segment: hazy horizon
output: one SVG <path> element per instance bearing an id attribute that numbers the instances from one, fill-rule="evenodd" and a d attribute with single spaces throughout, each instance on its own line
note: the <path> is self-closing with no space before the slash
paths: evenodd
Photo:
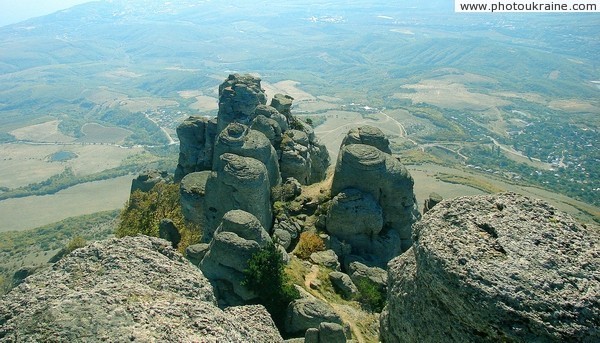
<path id="1" fill-rule="evenodd" d="M 46 15 L 84 3 L 90 2 L 93 0 L 47 0 L 43 2 L 32 0 L 22 0 L 18 2 L 4 0 L 0 0 L 0 27 L 10 25 L 33 18 Z"/>

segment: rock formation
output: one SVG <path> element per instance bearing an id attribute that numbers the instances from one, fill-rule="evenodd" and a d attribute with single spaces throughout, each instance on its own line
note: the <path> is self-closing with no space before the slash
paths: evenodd
<path id="1" fill-rule="evenodd" d="M 171 182 L 168 172 L 164 171 L 153 170 L 149 170 L 139 174 L 136 178 L 132 180 L 130 194 L 132 194 L 137 190 L 144 192 L 149 192 L 156 184 L 164 182 Z"/>
<path id="2" fill-rule="evenodd" d="M 340 317 L 338 316 L 330 305 L 318 299 L 305 297 L 300 299 L 295 300 L 289 304 L 286 315 L 285 330 L 291 334 L 304 334 L 309 328 L 318 328 L 321 323 L 328 322 L 339 324 L 343 323 Z"/>
<path id="3" fill-rule="evenodd" d="M 211 171 L 204 171 L 200 172 L 195 172 L 187 174 L 180 182 L 180 202 L 182 209 L 182 213 L 187 222 L 198 224 L 201 228 L 205 227 L 204 199 L 206 194 L 206 183 L 211 174 Z"/>
<path id="4" fill-rule="evenodd" d="M 217 307 L 212 287 L 202 273 L 171 248 L 171 243 L 160 239 L 139 236 L 95 242 L 76 250 L 62 259 L 53 266 L 29 277 L 20 285 L 0 299 L 0 342 L 48 342 L 103 341 L 116 342 L 147 341 L 174 342 L 283 342 L 269 315 L 262 306 L 250 306 L 234 307 L 222 310 Z"/>
<path id="5" fill-rule="evenodd" d="M 159 224 L 159 237 L 168 241 L 172 243 L 172 248 L 177 248 L 181 239 L 181 235 L 178 229 L 175 224 L 172 220 L 167 218 L 162 218 Z"/>
<path id="6" fill-rule="evenodd" d="M 180 138 L 180 154 L 175 180 L 182 181 L 187 174 L 203 171 L 213 171 L 212 175 L 198 174 L 185 180 L 181 187 L 183 213 L 187 220 L 204 228 L 204 242 L 209 242 L 224 213 L 232 209 L 243 209 L 255 215 L 267 231 L 271 231 L 272 224 L 270 199 L 266 194 L 283 179 L 294 177 L 304 185 L 324 180 L 329 163 L 329 155 L 324 145 L 320 144 L 309 125 L 293 117 L 290 112 L 293 98 L 279 94 L 274 95 L 271 105 L 266 104 L 266 96 L 261 88 L 259 78 L 249 75 L 232 74 L 219 86 L 219 111 L 217 117 L 210 120 L 203 117 L 191 117 L 178 127 L 177 131 Z M 251 174 L 258 178 L 251 184 L 246 184 Z M 257 163 L 261 164 L 267 175 L 262 175 Z M 223 157 L 226 153 L 228 163 L 223 162 Z M 262 184 L 263 179 L 267 181 L 265 189 Z M 252 158 L 256 163 L 244 158 Z"/>
<path id="7" fill-rule="evenodd" d="M 178 164 L 175 174 L 175 181 L 178 182 L 187 174 L 194 172 L 206 170 L 210 170 L 212 166 L 213 152 L 214 142 L 217 131 L 217 123 L 216 118 L 210 119 L 206 117 L 192 116 L 184 121 L 182 124 L 177 127 L 177 132 L 180 142 L 180 150 Z"/>
<path id="8" fill-rule="evenodd" d="M 234 154 L 226 153 L 220 156 L 214 171 L 207 180 L 204 212 L 206 219 L 203 235 L 203 242 L 209 242 L 212 237 L 214 231 L 221 221 L 224 214 L 231 210 L 240 209 L 248 212 L 255 216 L 266 230 L 270 231 L 272 223 L 272 216 L 268 173 L 263 163 L 251 157 L 244 157 Z"/>
<path id="9" fill-rule="evenodd" d="M 383 152 L 388 154 L 392 154 L 391 150 L 389 146 L 389 140 L 380 129 L 369 125 L 365 125 L 360 127 L 351 129 L 347 134 L 343 140 L 341 145 L 342 147 L 347 145 L 354 144 L 361 144 L 370 145 L 377 148 Z"/>
<path id="10" fill-rule="evenodd" d="M 258 105 L 265 105 L 267 99 L 260 85 L 261 79 L 257 77 L 247 74 L 231 74 L 219 87 L 219 109 L 218 116 L 217 133 L 219 133 L 227 127 L 230 123 L 235 122 L 249 126 L 256 115 L 255 111 Z"/>
<path id="11" fill-rule="evenodd" d="M 207 252 L 200 264 L 200 268 L 207 277 L 216 284 L 218 300 L 224 305 L 239 305 L 254 299 L 256 295 L 241 284 L 244 279 L 243 271 L 247 268 L 247 262 L 252 255 L 272 241 L 270 237 L 256 217 L 249 213 L 241 210 L 233 210 L 228 212 L 223 216 L 222 221 L 215 233 Z"/>
<path id="12" fill-rule="evenodd" d="M 271 188 L 281 183 L 281 178 L 277 154 L 268 138 L 262 133 L 258 131 L 250 129 L 246 126 L 235 122 L 230 124 L 219 134 L 215 143 L 214 154 L 213 170 L 215 170 L 216 165 L 219 161 L 219 157 L 225 153 L 230 153 L 246 157 L 251 157 L 263 163 L 267 170 Z"/>
<path id="13" fill-rule="evenodd" d="M 381 338 L 383 342 L 449 342 L 600 342 L 600 280 L 597 273 L 600 268 L 600 236 L 596 230 L 579 224 L 570 217 L 544 202 L 510 193 L 505 194 L 464 197 L 442 201 L 427 213 L 422 220 L 414 226 L 414 244 L 412 249 L 389 263 L 388 304 L 381 317 Z"/>
<path id="14" fill-rule="evenodd" d="M 426 213 L 436 205 L 443 200 L 442 196 L 434 192 L 431 192 L 429 196 L 424 202 L 423 213 L 424 214 Z"/>
<path id="15" fill-rule="evenodd" d="M 360 144 L 342 145 L 335 170 L 331 191 L 334 196 L 327 220 L 327 230 L 333 235 L 353 245 L 353 254 L 370 255 L 377 264 L 383 265 L 393 257 L 408 249 L 412 243 L 411 236 L 411 226 L 420 216 L 413 191 L 414 180 L 398 159 L 372 145 Z M 346 144 L 360 139 L 386 149 L 386 141 L 374 128 L 360 128 L 351 131 L 345 140 Z"/>

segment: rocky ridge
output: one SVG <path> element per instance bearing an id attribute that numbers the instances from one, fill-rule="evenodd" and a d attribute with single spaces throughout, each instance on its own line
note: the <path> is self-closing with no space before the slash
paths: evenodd
<path id="1" fill-rule="evenodd" d="M 283 341 L 266 310 L 261 305 L 233 307 L 224 310 L 218 309 L 212 287 L 202 273 L 171 247 L 171 243 L 157 238 L 139 236 L 95 242 L 68 255 L 51 267 L 29 277 L 21 284 L 0 300 L 0 342 L 53 341 L 60 342 L 91 341 L 129 342 L 133 341 L 210 342 L 279 342 Z"/>

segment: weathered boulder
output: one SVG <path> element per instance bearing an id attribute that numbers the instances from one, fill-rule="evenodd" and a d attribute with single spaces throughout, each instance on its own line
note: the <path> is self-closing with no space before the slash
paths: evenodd
<path id="1" fill-rule="evenodd" d="M 303 298 L 292 301 L 289 305 L 287 309 L 285 324 L 285 331 L 291 334 L 305 333 L 306 330 L 310 328 L 318 328 L 322 322 L 330 322 L 340 324 L 342 324 L 342 320 L 335 312 L 329 304 L 315 298 Z"/>
<path id="2" fill-rule="evenodd" d="M 271 106 L 263 105 L 262 104 L 257 106 L 255 111 L 256 117 L 261 115 L 265 117 L 275 121 L 279 125 L 281 132 L 288 130 L 289 128 L 288 118 L 277 110 L 277 109 Z"/>
<path id="3" fill-rule="evenodd" d="M 312 141 L 309 147 L 309 151 L 311 159 L 311 172 L 309 180 L 310 184 L 316 183 L 322 181 L 326 178 L 327 174 L 327 170 L 330 164 L 330 158 L 329 153 L 327 149 L 324 145 L 317 141 Z"/>
<path id="4" fill-rule="evenodd" d="M 164 171 L 154 170 L 148 170 L 138 175 L 132 182 L 130 193 L 131 194 L 138 190 L 142 192 L 149 192 L 156 184 L 169 182 L 171 181 L 168 172 Z"/>
<path id="5" fill-rule="evenodd" d="M 190 245 L 186 248 L 186 256 L 191 263 L 195 265 L 199 265 L 201 261 L 204 257 L 208 251 L 210 245 L 206 243 L 200 243 L 196 244 Z"/>
<path id="6" fill-rule="evenodd" d="M 319 325 L 318 331 L 319 329 L 319 343 L 346 343 L 346 339 L 343 326 L 337 323 L 332 323 L 324 322 Z"/>
<path id="7" fill-rule="evenodd" d="M 306 330 L 303 343 L 319 343 L 319 329 L 317 328 L 310 328 Z"/>
<path id="8" fill-rule="evenodd" d="M 357 261 L 349 263 L 348 269 L 348 273 L 351 279 L 355 285 L 359 285 L 363 282 L 367 281 L 377 286 L 381 291 L 385 291 L 387 287 L 387 283 L 388 279 L 387 273 L 384 269 L 376 267 L 371 267 Z"/>
<path id="9" fill-rule="evenodd" d="M 177 127 L 177 132 L 180 142 L 180 150 L 178 163 L 174 178 L 175 182 L 179 182 L 185 175 L 194 172 L 206 170 L 210 170 L 212 166 L 214 140 L 217 132 L 217 122 L 216 118 L 211 119 L 207 117 L 199 116 L 191 116 Z"/>
<path id="10" fill-rule="evenodd" d="M 443 198 L 442 196 L 434 192 L 433 192 L 431 193 L 430 193 L 428 198 L 424 201 L 423 214 L 427 213 L 427 212 L 444 199 Z"/>
<path id="11" fill-rule="evenodd" d="M 455 341 L 460 342 L 600 342 L 600 280 L 597 275 L 600 265 L 600 236 L 596 228 L 584 226 L 545 202 L 510 193 L 505 194 L 462 197 L 443 201 L 430 210 L 414 228 L 414 244 L 412 249 L 389 263 L 389 281 L 388 304 L 381 317 L 381 338 L 383 342 Z"/>
<path id="12" fill-rule="evenodd" d="M 365 125 L 360 127 L 351 129 L 344 138 L 341 145 L 342 147 L 347 145 L 354 144 L 363 144 L 372 146 L 388 154 L 392 154 L 389 144 L 389 140 L 382 131 L 378 128 L 369 125 Z"/>
<path id="13" fill-rule="evenodd" d="M 219 109 L 218 116 L 217 133 L 219 133 L 227 127 L 231 122 L 237 122 L 249 126 L 256 115 L 255 111 L 258 105 L 266 104 L 266 97 L 260 85 L 261 79 L 257 77 L 247 74 L 231 74 L 219 87 Z"/>
<path id="14" fill-rule="evenodd" d="M 303 185 L 309 184 L 311 171 L 311 161 L 309 151 L 309 140 L 307 135 L 303 131 L 295 130 L 287 130 L 284 134 L 281 146 L 281 150 L 280 167 L 282 179 L 293 178 L 299 181 Z"/>
<path id="15" fill-rule="evenodd" d="M 171 242 L 173 248 L 177 248 L 181 239 L 181 235 L 178 229 L 175 224 L 172 220 L 167 218 L 162 218 L 159 224 L 159 237 L 168 241 Z"/>
<path id="16" fill-rule="evenodd" d="M 206 277 L 216 282 L 218 298 L 224 305 L 238 305 L 256 298 L 256 294 L 240 284 L 244 279 L 244 270 L 248 267 L 247 262 L 253 255 L 272 240 L 254 215 L 241 210 L 232 210 L 225 214 L 210 243 L 208 251 L 202 260 L 199 266 Z"/>
<path id="17" fill-rule="evenodd" d="M 373 240 L 378 236 L 383 227 L 383 212 L 380 205 L 371 194 L 363 192 L 354 188 L 348 188 L 337 194 L 332 200 L 330 208 L 327 215 L 326 227 L 328 232 L 339 239 L 350 244 L 356 254 L 364 254 L 373 253 Z"/>
<path id="18" fill-rule="evenodd" d="M 218 136 L 215 143 L 214 152 L 214 164 L 213 169 L 220 162 L 219 157 L 225 153 L 230 153 L 245 157 L 251 157 L 263 163 L 267 170 L 271 188 L 281 183 L 281 178 L 279 170 L 278 156 L 270 142 L 264 134 L 258 131 L 250 129 L 246 126 L 235 122 L 228 125 Z"/>
<path id="19" fill-rule="evenodd" d="M 250 128 L 259 132 L 263 133 L 267 139 L 268 139 L 272 146 L 279 147 L 282 139 L 282 131 L 278 123 L 274 120 L 266 117 L 262 115 L 257 115 L 253 121 Z"/>
<path id="20" fill-rule="evenodd" d="M 382 209 L 383 213 L 383 231 L 396 231 L 402 244 L 386 244 L 393 250 L 388 252 L 390 256 L 395 256 L 409 248 L 412 242 L 411 237 L 411 226 L 420 216 L 413 191 L 414 181 L 404 166 L 395 158 L 370 145 L 360 144 L 351 144 L 342 147 L 336 166 L 331 189 L 332 194 L 336 195 L 350 188 L 354 188 L 372 196 Z"/>
<path id="21" fill-rule="evenodd" d="M 204 229 L 203 242 L 209 242 L 212 237 L 214 231 L 221 221 L 224 214 L 232 209 L 241 209 L 254 215 L 265 229 L 270 231 L 272 223 L 272 216 L 270 196 L 270 187 L 268 173 L 264 164 L 253 158 L 226 153 L 221 155 L 213 173 L 209 177 L 206 186 L 205 207 L 206 225 Z"/>
<path id="22" fill-rule="evenodd" d="M 286 116 L 287 118 L 290 114 L 291 108 L 294 98 L 288 95 L 277 93 L 272 98 L 270 106 L 274 108 L 280 113 Z"/>
<path id="23" fill-rule="evenodd" d="M 354 283 L 351 279 L 349 275 L 338 271 L 333 272 L 329 273 L 329 278 L 335 290 L 339 292 L 345 299 L 351 299 L 358 293 L 358 289 Z"/>
<path id="24" fill-rule="evenodd" d="M 126 342 L 136 341 L 179 342 L 236 342 L 283 341 L 269 315 L 262 306 L 246 306 L 221 310 L 217 306 L 211 285 L 201 272 L 172 248 L 170 243 L 161 239 L 138 236 L 94 242 L 69 254 L 53 266 L 27 278 L 22 284 L 0 299 L 0 340 L 8 342 L 36 342 L 51 341 L 62 342 L 91 341 Z"/>
<path id="25" fill-rule="evenodd" d="M 210 170 L 201 172 L 193 172 L 186 175 L 180 182 L 180 202 L 182 210 L 182 213 L 186 221 L 195 224 L 199 227 L 205 227 L 204 201 L 206 193 L 206 183 L 211 174 Z"/>
<path id="26" fill-rule="evenodd" d="M 315 252 L 310 255 L 310 259 L 313 263 L 338 271 L 340 270 L 340 264 L 338 260 L 338 257 L 333 250 L 327 250 Z"/>

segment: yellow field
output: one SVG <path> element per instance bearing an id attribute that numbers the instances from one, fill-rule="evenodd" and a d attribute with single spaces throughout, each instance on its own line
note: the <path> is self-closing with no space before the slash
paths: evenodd
<path id="1" fill-rule="evenodd" d="M 30 229 L 65 219 L 69 217 L 122 208 L 128 197 L 133 176 L 125 176 L 103 181 L 93 182 L 77 185 L 52 195 L 27 197 L 0 201 L 0 232 L 15 230 L 23 230 Z"/>

